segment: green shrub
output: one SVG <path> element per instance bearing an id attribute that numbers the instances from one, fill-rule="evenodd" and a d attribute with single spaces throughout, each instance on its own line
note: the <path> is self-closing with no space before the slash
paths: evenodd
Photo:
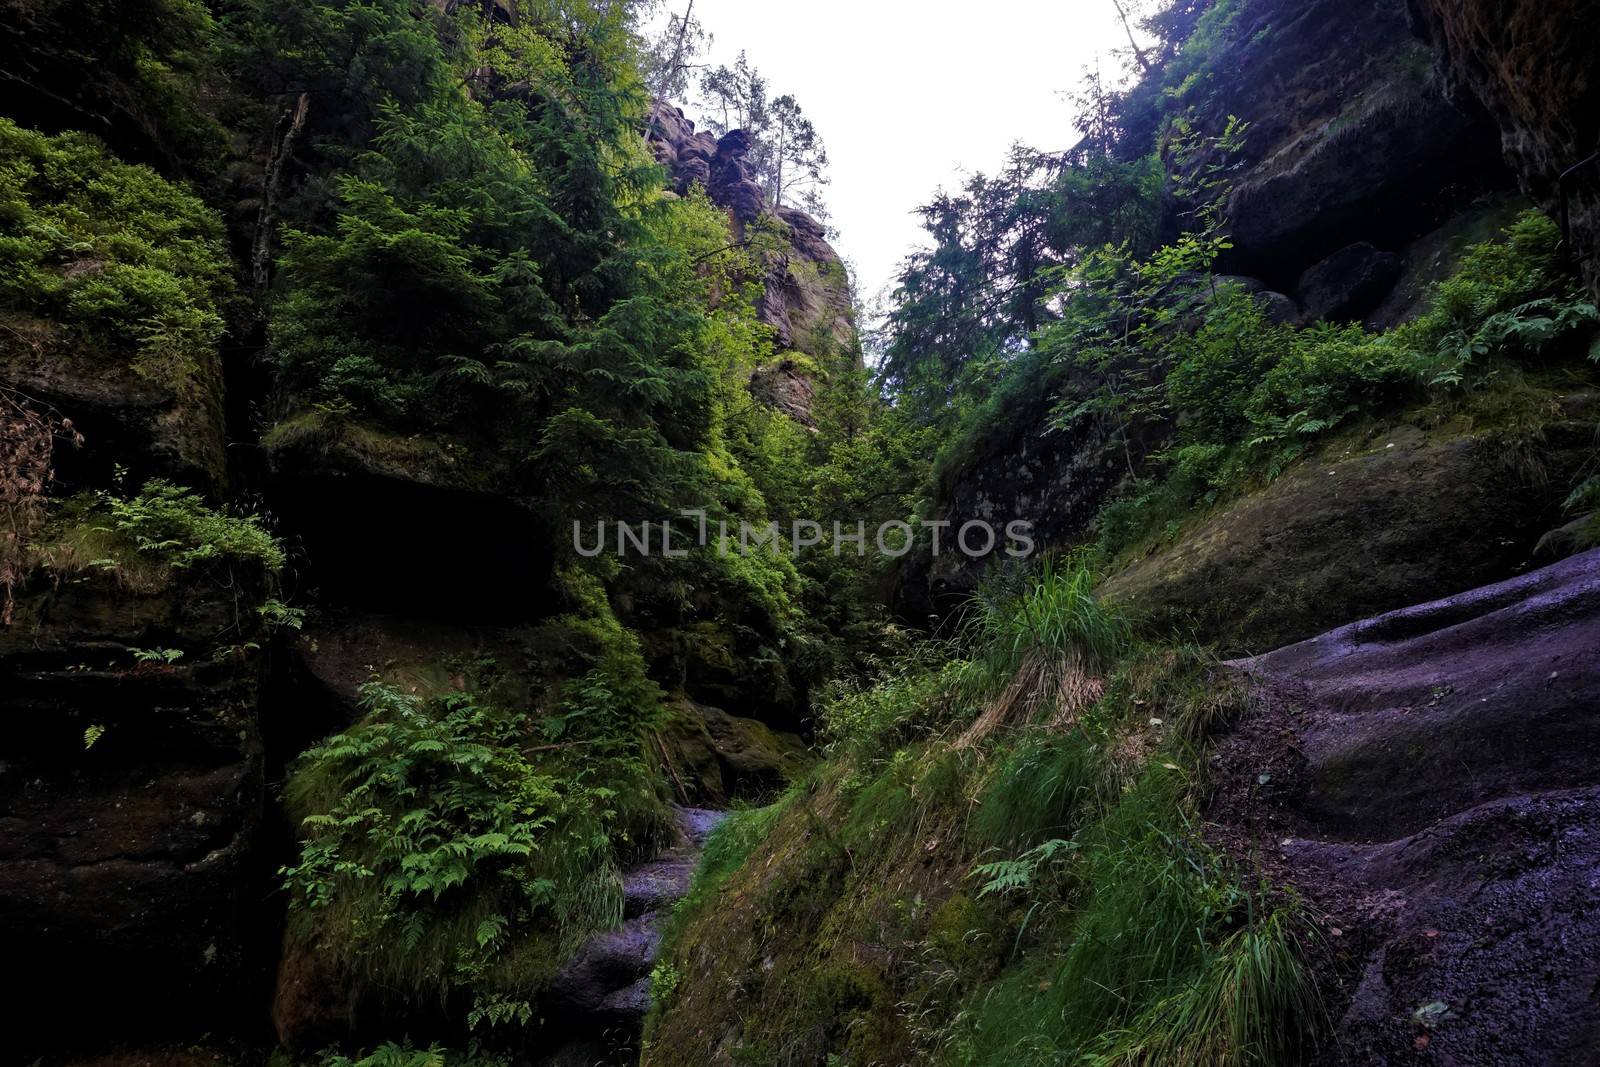
<path id="1" fill-rule="evenodd" d="M 194 568 L 215 562 L 254 565 L 267 574 L 276 575 L 287 562 L 282 547 L 254 515 L 237 516 L 209 507 L 197 493 L 163 480 L 153 479 L 137 494 L 127 499 L 108 493 L 101 498 L 110 518 L 110 528 L 127 540 L 140 555 L 176 569 Z"/>
<path id="2" fill-rule="evenodd" d="M 298 861 L 280 872 L 302 931 L 319 931 L 347 973 L 365 988 L 407 995 L 445 996 L 460 989 L 473 995 L 472 1026 L 530 1022 L 532 995 L 560 958 L 593 931 L 614 925 L 622 916 L 619 850 L 635 832 L 641 794 L 650 795 L 642 763 L 590 752 L 536 766 L 531 760 L 533 723 L 458 694 L 423 700 L 374 683 L 361 691 L 366 715 L 357 726 L 306 751 L 285 788 L 285 802 L 305 833 Z M 572 702 L 594 699 L 587 689 Z"/>
<path id="3" fill-rule="evenodd" d="M 1436 287 L 1423 314 L 1390 332 L 1372 332 L 1357 324 L 1319 323 L 1303 328 L 1271 323 L 1253 297 L 1237 286 L 1221 286 L 1205 304 L 1198 329 L 1163 340 L 1159 355 L 1172 363 L 1159 395 L 1148 394 L 1149 413 L 1178 421 L 1176 445 L 1158 458 L 1158 474 L 1137 480 L 1130 491 L 1104 508 L 1097 520 L 1100 549 L 1108 557 L 1155 538 L 1172 536 L 1187 517 L 1228 493 L 1277 476 L 1322 436 L 1350 422 L 1384 413 L 1434 392 L 1470 389 L 1492 380 L 1495 361 L 1520 361 L 1566 352 L 1593 330 L 1600 317 L 1559 255 L 1559 230 L 1547 217 L 1530 211 L 1504 232 L 1504 240 L 1480 243 L 1465 253 L 1455 273 Z"/>

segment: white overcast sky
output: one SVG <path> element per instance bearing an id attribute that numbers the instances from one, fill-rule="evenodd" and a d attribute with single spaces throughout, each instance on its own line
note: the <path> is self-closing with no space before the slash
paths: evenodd
<path id="1" fill-rule="evenodd" d="M 854 266 L 862 296 L 869 300 L 894 278 L 897 264 L 922 238 L 915 211 L 938 187 L 957 187 L 967 173 L 997 170 L 1014 140 L 1044 149 L 1064 149 L 1076 139 L 1073 107 L 1062 94 L 1078 88 L 1084 68 L 1098 62 L 1109 81 L 1121 68 L 1111 52 L 1127 43 L 1111 0 L 921 0 L 825 0 L 780 4 L 750 0 L 695 0 L 694 14 L 715 38 L 709 60 L 730 65 L 741 49 L 768 80 L 770 94 L 793 93 L 824 139 L 831 163 L 832 184 L 825 193 L 838 234 L 834 245 Z M 681 13 L 687 0 L 669 0 L 669 7 Z"/>

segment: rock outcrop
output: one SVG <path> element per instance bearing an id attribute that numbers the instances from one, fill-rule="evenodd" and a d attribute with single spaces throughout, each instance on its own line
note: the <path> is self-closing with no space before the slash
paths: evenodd
<path id="1" fill-rule="evenodd" d="M 1366 430 L 1334 440 L 1266 488 L 1220 508 L 1179 535 L 1175 542 L 1129 565 L 1107 583 L 1104 592 L 1154 632 L 1182 634 L 1237 650 L 1258 651 L 1310 636 L 1328 626 L 1504 578 L 1530 558 L 1540 537 L 1561 521 L 1560 493 L 1592 455 L 1594 422 L 1600 402 L 1591 392 L 1548 396 L 1557 413 L 1546 426 L 1528 467 L 1510 463 L 1504 442 L 1497 435 L 1425 430 L 1405 423 Z"/>
<path id="2" fill-rule="evenodd" d="M 802 353 L 825 364 L 837 359 L 858 359 L 848 274 L 841 259 L 827 241 L 824 227 L 807 213 L 785 205 L 772 205 L 764 189 L 751 177 L 746 157 L 751 145 L 746 131 L 734 129 L 720 138 L 696 128 L 680 109 L 657 100 L 651 111 L 645 135 L 658 160 L 667 171 L 672 188 L 681 195 L 700 185 L 713 203 L 727 210 L 737 236 L 742 240 L 751 227 L 766 226 L 780 234 L 782 249 L 763 255 L 763 291 L 757 302 L 757 317 L 775 330 L 778 349 Z M 776 396 L 774 406 L 808 425 L 811 420 L 807 390 L 787 389 Z M 752 387 L 763 400 L 771 395 L 771 368 Z M 776 373 L 795 364 L 780 353 Z"/>
<path id="3" fill-rule="evenodd" d="M 1229 781 L 1210 818 L 1247 832 L 1274 877 L 1302 891 L 1333 933 L 1332 954 L 1351 974 L 1338 1028 L 1339 1047 L 1350 1062 L 1383 1064 L 1439 1062 L 1467 1065 L 1589 1063 L 1600 1053 L 1600 1019 L 1592 993 L 1600 979 L 1600 916 L 1589 906 L 1600 861 L 1600 774 L 1592 757 L 1600 739 L 1600 551 L 1593 551 L 1507 582 L 1338 628 L 1317 638 L 1236 665 L 1265 686 L 1265 710 L 1221 746 L 1219 780 Z"/>
<path id="4" fill-rule="evenodd" d="M 1436 45 L 1447 86 L 1460 98 L 1482 103 L 1498 125 L 1506 159 L 1515 170 L 1525 189 L 1565 226 L 1592 292 L 1600 299 L 1600 75 L 1600 38 L 1595 32 L 1596 8 L 1592 0 L 1409 0 L 1418 28 Z"/>
<path id="5" fill-rule="evenodd" d="M 1465 206 L 1481 191 L 1504 188 L 1509 180 L 1499 157 L 1492 126 L 1478 108 L 1457 106 L 1431 72 L 1431 51 L 1409 30 L 1404 0 L 1250 0 L 1237 4 L 1204 83 L 1186 90 L 1181 102 L 1194 104 L 1201 128 L 1216 129 L 1231 115 L 1250 123 L 1244 139 L 1244 163 L 1227 208 L 1234 239 L 1233 267 L 1283 288 L 1313 264 L 1357 241 L 1369 241 L 1380 251 L 1394 253 Z"/>

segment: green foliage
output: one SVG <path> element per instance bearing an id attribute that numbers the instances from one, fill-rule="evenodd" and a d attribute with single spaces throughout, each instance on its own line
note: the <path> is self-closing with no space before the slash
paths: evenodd
<path id="1" fill-rule="evenodd" d="M 137 663 L 151 663 L 165 665 L 173 664 L 183 657 L 184 653 L 181 649 L 149 649 L 131 648 L 130 652 Z"/>
<path id="2" fill-rule="evenodd" d="M 462 693 L 421 699 L 375 683 L 364 687 L 362 722 L 303 753 L 285 789 L 285 802 L 305 835 L 297 862 L 280 871 L 301 931 L 320 934 L 350 976 L 365 988 L 409 996 L 472 994 L 471 1027 L 525 1026 L 532 1020 L 531 996 L 561 958 L 587 935 L 621 921 L 620 861 L 659 840 L 665 817 L 641 753 L 645 728 L 635 720 L 653 706 L 654 688 L 611 658 L 568 687 L 558 707 L 540 721 L 494 708 Z"/>
<path id="3" fill-rule="evenodd" d="M 1153 351 L 1170 366 L 1161 389 L 1146 388 L 1141 402 L 1144 416 L 1181 421 L 1176 445 L 1164 455 L 1161 474 L 1137 482 L 1130 493 L 1106 507 L 1099 518 L 1100 548 L 1109 556 L 1153 537 L 1170 536 L 1186 517 L 1227 493 L 1276 476 L 1323 434 L 1435 392 L 1475 388 L 1501 363 L 1558 355 L 1592 332 L 1600 316 L 1577 291 L 1577 282 L 1559 258 L 1557 228 L 1544 216 L 1528 212 L 1506 231 L 1503 241 L 1484 242 L 1466 252 L 1455 274 L 1437 286 L 1423 315 L 1389 332 L 1372 332 L 1357 324 L 1319 323 L 1300 328 L 1269 322 L 1255 300 L 1239 287 L 1219 286 L 1204 302 L 1197 328 L 1167 337 Z M 1083 405 L 1064 416 L 1082 417 Z"/>
<path id="4" fill-rule="evenodd" d="M 1006 752 L 991 779 L 987 782 L 972 822 L 972 832 L 982 844 L 1003 848 L 1034 847 L 1045 839 L 1070 838 L 1086 815 L 1093 813 L 1097 802 L 1110 799 L 1104 793 L 1109 781 L 1103 768 L 1106 739 L 1087 722 L 1080 720 L 1077 728 L 1060 734 L 1029 734 Z"/>
<path id="5" fill-rule="evenodd" d="M 820 706 L 821 733 L 830 754 L 875 755 L 944 729 L 957 709 L 954 699 L 962 665 L 952 644 L 931 641 L 914 645 L 897 656 L 884 657 L 864 678 L 844 678 L 837 681 Z"/>
<path id="6" fill-rule="evenodd" d="M 248 630 L 262 603 L 269 603 L 286 560 L 284 549 L 258 516 L 211 507 L 198 494 L 155 478 L 131 497 L 114 490 L 82 493 L 53 504 L 49 521 L 30 545 L 30 561 L 62 581 L 105 575 L 133 593 L 152 594 L 168 589 L 181 576 L 222 586 L 247 614 L 234 620 Z"/>
<path id="7" fill-rule="evenodd" d="M 95 139 L 79 133 L 47 137 L 0 118 L 0 311 L 48 320 L 80 343 L 98 346 L 129 361 L 139 373 L 170 389 L 194 391 L 202 369 L 211 367 L 224 326 L 223 313 L 232 293 L 231 271 L 219 218 L 190 193 L 147 168 L 116 162 Z"/>
<path id="8" fill-rule="evenodd" d="M 400 1044 L 386 1043 L 369 1052 L 359 1052 L 349 1056 L 330 1050 L 323 1052 L 319 1058 L 317 1067 L 505 1067 L 508 1062 L 504 1057 L 483 1052 L 474 1047 L 463 1053 L 434 1045 L 424 1049 L 415 1048 L 409 1040 Z"/>
<path id="9" fill-rule="evenodd" d="M 1302 1062 L 1313 1050 L 1327 1023 L 1308 973 L 1308 925 L 1296 909 L 1204 843 L 1197 817 L 1207 736 L 1240 709 L 1242 693 L 1201 650 L 1106 646 L 1103 687 L 1072 719 L 1023 722 L 989 736 L 981 753 L 951 739 L 977 706 L 930 682 L 940 665 L 962 655 L 1015 663 L 1012 626 L 998 622 L 972 632 L 970 644 L 879 666 L 880 695 L 850 691 L 830 705 L 830 764 L 757 822 L 729 824 L 737 846 L 706 857 L 705 891 L 681 906 L 664 959 L 674 979 L 672 999 L 652 1016 L 652 1057 L 676 1063 L 668 1043 L 728 1027 L 753 1057 L 771 1061 L 779 1048 L 797 1049 L 809 1063 L 835 1055 L 865 1062 L 1247 1064 Z M 1071 575 L 1019 581 L 994 603 L 1073 604 Z"/>
<path id="10" fill-rule="evenodd" d="M 281 872 L 299 907 L 323 909 L 356 884 L 371 881 L 392 901 L 421 906 L 438 903 L 446 894 L 472 880 L 510 883 L 529 906 L 536 901 L 526 870 L 541 831 L 550 827 L 560 794 L 554 781 L 536 774 L 515 752 L 515 723 L 459 697 L 442 698 L 430 705 L 374 684 L 363 688 L 362 701 L 368 715 L 357 730 L 328 739 L 303 754 L 305 771 L 291 780 L 285 797 L 309 835 L 297 865 Z M 393 937 L 393 930 L 372 933 Z"/>
<path id="11" fill-rule="evenodd" d="M 1064 858 L 1078 847 L 1076 841 L 1052 837 L 1014 858 L 982 864 L 974 868 L 973 874 L 984 881 L 979 893 L 979 898 L 998 893 L 1026 892 L 1034 888 L 1034 878 L 1041 867 Z"/>
<path id="12" fill-rule="evenodd" d="M 256 567 L 265 575 L 276 575 L 285 565 L 284 550 L 255 515 L 235 516 L 208 506 L 198 494 L 160 479 L 153 479 L 136 495 L 125 498 L 108 492 L 99 498 L 109 515 L 109 529 L 129 543 L 139 555 L 179 571 L 215 565 Z"/>
<path id="13" fill-rule="evenodd" d="M 974 1000 L 956 1041 L 954 1062 L 969 1064 L 1087 1062 L 1099 1064 L 1239 1064 L 1296 1062 L 1321 1028 L 1322 1012 L 1305 967 L 1293 917 L 1239 886 L 1239 875 L 1198 841 L 1181 802 L 1186 777 L 1157 764 L 1074 841 L 1077 866 L 1067 886 L 1081 886 L 1082 898 L 1068 905 L 1055 935 L 1066 947 L 1057 955 L 1041 945 Z M 1011 880 L 999 888 L 1024 889 L 1030 879 L 1014 877 L 1014 867 L 1030 877 L 1046 849 L 1059 856 L 1066 843 L 1047 842 L 1000 872 Z"/>
<path id="14" fill-rule="evenodd" d="M 104 138 L 122 155 L 159 166 L 164 172 L 212 176 L 221 166 L 227 135 L 211 113 L 218 86 L 217 27 L 209 5 L 200 0 L 10 0 L 6 6 L 6 25 L 0 35 L 0 70 L 6 71 L 7 92 L 0 111 L 24 125 L 45 129 L 80 129 Z"/>

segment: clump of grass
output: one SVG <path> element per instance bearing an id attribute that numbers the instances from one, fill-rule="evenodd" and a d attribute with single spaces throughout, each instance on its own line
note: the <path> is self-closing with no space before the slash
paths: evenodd
<path id="1" fill-rule="evenodd" d="M 1288 1063 L 1313 1044 L 1325 1021 L 1306 965 L 1299 916 L 1264 890 L 1248 888 L 1246 874 L 1206 844 L 1199 830 L 1195 794 L 1205 739 L 1243 706 L 1243 689 L 1219 674 L 1203 649 L 1132 650 L 1108 678 L 1103 697 L 1064 734 L 1032 732 L 1008 752 L 982 791 L 970 828 L 980 843 L 1017 855 L 975 871 L 997 893 L 1026 906 L 1017 945 L 1031 932 L 1032 944 L 968 1004 L 952 1025 L 953 1062 L 968 1064 L 1257 1064 Z"/>
<path id="2" fill-rule="evenodd" d="M 1325 1011 L 1304 962 L 1293 912 L 1281 908 L 1235 932 L 1216 948 L 1202 973 L 1150 1009 L 1127 1030 L 1110 1036 L 1108 1051 L 1095 1055 L 1089 1062 L 1096 1067 L 1253 1067 L 1258 1064 L 1298 1063 L 1314 1045 L 1317 1031 L 1326 1023 Z"/>
<path id="3" fill-rule="evenodd" d="M 1016 722 L 1033 722 L 1046 711 L 1060 725 L 1101 696 L 1104 674 L 1129 645 L 1129 628 L 1125 620 L 1095 598 L 1096 575 L 1084 554 L 1061 560 L 1048 560 L 1016 579 L 998 581 L 974 598 L 965 635 L 974 653 L 960 673 L 964 692 L 985 704 L 982 712 L 955 744 L 959 747 L 973 746 L 1001 726 Z"/>
<path id="4" fill-rule="evenodd" d="M 1092 814 L 1097 801 L 1106 799 L 1103 794 L 1105 750 L 1086 730 L 1079 728 L 1064 734 L 1030 734 L 1006 754 L 986 787 L 970 826 L 978 842 L 997 847 L 1028 847 L 1048 838 L 1071 837 L 1087 814 Z"/>

